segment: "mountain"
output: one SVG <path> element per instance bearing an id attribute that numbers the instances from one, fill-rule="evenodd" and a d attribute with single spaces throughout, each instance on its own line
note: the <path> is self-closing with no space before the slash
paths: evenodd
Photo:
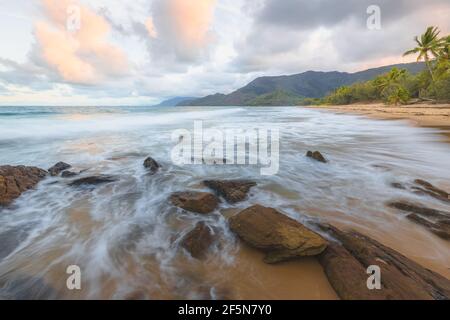
<path id="1" fill-rule="evenodd" d="M 308 98 L 321 98 L 339 87 L 359 82 L 369 81 L 377 76 L 388 72 L 394 67 L 408 70 L 411 74 L 416 74 L 424 69 L 424 63 L 410 63 L 404 64 L 391 65 L 367 70 L 354 73 L 340 72 L 335 71 L 331 72 L 320 72 L 310 71 L 298 74 L 283 76 L 272 76 L 260 77 L 254 80 L 245 86 L 227 95 L 219 93 L 202 98 L 189 101 L 182 102 L 178 105 L 191 106 L 236 106 L 259 105 L 293 105 L 298 104 L 299 99 Z"/>
<path id="2" fill-rule="evenodd" d="M 191 101 L 198 99 L 198 97 L 175 97 L 161 102 L 160 104 L 154 106 L 157 107 L 171 107 L 179 105 L 181 103 L 188 103 Z"/>

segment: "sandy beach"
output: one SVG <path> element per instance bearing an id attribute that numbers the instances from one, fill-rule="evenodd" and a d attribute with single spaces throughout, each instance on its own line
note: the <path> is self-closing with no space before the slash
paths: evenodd
<path id="1" fill-rule="evenodd" d="M 441 130 L 443 134 L 447 137 L 447 141 L 450 142 L 450 104 L 421 104 L 402 106 L 388 106 L 384 104 L 378 103 L 376 104 L 360 104 L 336 106 L 314 106 L 313 109 L 326 109 L 341 113 L 350 113 L 364 115 L 375 119 L 394 120 L 409 120 L 414 125 L 424 127 L 437 128 Z"/>

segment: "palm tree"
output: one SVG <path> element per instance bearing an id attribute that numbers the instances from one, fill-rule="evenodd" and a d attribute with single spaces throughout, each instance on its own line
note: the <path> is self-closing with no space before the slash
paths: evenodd
<path id="1" fill-rule="evenodd" d="M 450 36 L 446 36 L 448 37 L 445 37 L 440 40 L 440 44 L 441 46 L 439 52 L 439 58 L 445 60 L 450 60 Z"/>
<path id="2" fill-rule="evenodd" d="M 420 39 L 416 35 L 415 40 L 418 46 L 413 49 L 408 51 L 404 53 L 404 57 L 405 56 L 413 54 L 418 54 L 417 61 L 424 60 L 428 68 L 434 82 L 434 75 L 430 63 L 431 58 L 430 55 L 432 55 L 437 58 L 439 55 L 440 42 L 438 38 L 440 32 L 437 27 L 428 27 L 425 33 L 421 35 Z"/>

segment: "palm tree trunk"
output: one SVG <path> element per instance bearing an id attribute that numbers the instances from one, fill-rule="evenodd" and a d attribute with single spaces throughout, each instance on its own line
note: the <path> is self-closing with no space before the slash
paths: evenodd
<path id="1" fill-rule="evenodd" d="M 430 62 L 428 57 L 426 57 L 425 60 L 427 66 L 431 76 L 433 82 L 435 82 L 435 78 L 431 67 Z"/>

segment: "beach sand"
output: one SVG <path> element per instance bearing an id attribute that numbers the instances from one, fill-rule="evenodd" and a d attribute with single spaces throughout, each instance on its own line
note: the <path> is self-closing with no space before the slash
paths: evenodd
<path id="1" fill-rule="evenodd" d="M 433 128 L 439 129 L 446 137 L 448 142 L 450 142 L 450 104 L 420 104 L 404 106 L 389 106 L 379 103 L 375 104 L 360 104 L 337 106 L 313 106 L 312 109 L 325 109 L 340 113 L 350 113 L 364 115 L 375 119 L 394 120 L 409 120 L 413 125 L 417 126 Z"/>

